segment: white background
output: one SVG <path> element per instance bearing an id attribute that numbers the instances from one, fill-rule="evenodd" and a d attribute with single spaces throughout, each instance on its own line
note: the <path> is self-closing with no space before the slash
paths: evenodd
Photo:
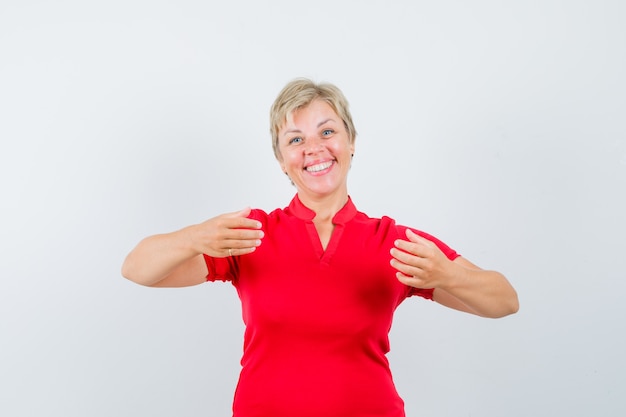
<path id="1" fill-rule="evenodd" d="M 430 232 L 479 265 L 504 272 L 520 293 L 521 311 L 502 320 L 483 319 L 447 310 L 422 299 L 410 299 L 398 309 L 392 333 L 391 367 L 409 416 L 483 416 L 622 416 L 626 414 L 624 235 L 626 231 L 626 3 L 620 0 L 466 1 L 154 1 L 143 0 L 75 1 L 1 0 L 0 5 L 0 269 L 0 416 L 228 416 L 239 369 L 243 328 L 236 293 L 229 284 L 218 283 L 177 290 L 147 289 L 121 278 L 120 267 L 127 252 L 145 235 L 169 231 L 248 205 L 269 210 L 287 205 L 294 191 L 273 158 L 268 130 L 268 110 L 279 89 L 292 78 L 304 76 L 337 84 L 349 98 L 359 136 L 348 187 L 358 208 L 372 216 L 390 215 L 400 222 Z"/>

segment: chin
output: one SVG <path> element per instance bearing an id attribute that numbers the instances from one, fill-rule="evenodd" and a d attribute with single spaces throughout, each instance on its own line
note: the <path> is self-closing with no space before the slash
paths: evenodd
<path id="1" fill-rule="evenodd" d="M 342 187 L 336 184 L 321 185 L 317 185 L 307 186 L 302 187 L 298 187 L 298 191 L 306 194 L 315 195 L 321 197 L 334 194 L 340 191 Z"/>

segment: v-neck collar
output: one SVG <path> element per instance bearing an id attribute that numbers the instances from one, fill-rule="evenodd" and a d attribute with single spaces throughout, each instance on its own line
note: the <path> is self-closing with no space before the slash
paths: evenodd
<path id="1" fill-rule="evenodd" d="M 332 222 L 335 226 L 325 251 L 323 248 L 318 234 L 313 221 L 315 217 L 316 213 L 304 205 L 296 195 L 292 200 L 286 211 L 286 212 L 304 221 L 309 239 L 317 257 L 322 264 L 328 265 L 339 245 L 340 239 L 344 229 L 344 225 L 354 218 L 357 213 L 357 209 L 348 195 L 348 201 L 333 217 Z"/>
<path id="2" fill-rule="evenodd" d="M 289 213 L 300 219 L 308 222 L 313 220 L 317 216 L 315 212 L 304 205 L 300 200 L 297 194 L 296 194 L 288 206 Z M 358 212 L 349 195 L 348 200 L 344 206 L 333 216 L 332 223 L 335 225 L 342 225 L 353 219 Z"/>

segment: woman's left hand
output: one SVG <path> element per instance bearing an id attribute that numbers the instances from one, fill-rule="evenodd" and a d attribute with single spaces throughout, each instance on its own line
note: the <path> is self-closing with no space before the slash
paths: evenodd
<path id="1" fill-rule="evenodd" d="M 390 250 L 392 257 L 390 263 L 398 272 L 396 273 L 397 279 L 406 285 L 419 288 L 437 288 L 443 286 L 447 278 L 451 276 L 454 265 L 438 247 L 431 241 L 415 233 L 409 229 L 406 229 L 406 235 L 408 240 L 403 240 L 399 239 L 395 241 L 395 247 Z"/>

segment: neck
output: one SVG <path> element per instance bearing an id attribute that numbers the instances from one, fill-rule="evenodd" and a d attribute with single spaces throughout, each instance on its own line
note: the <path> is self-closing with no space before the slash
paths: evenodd
<path id="1" fill-rule="evenodd" d="M 341 210 L 344 207 L 348 200 L 348 195 L 347 190 L 332 196 L 317 197 L 308 195 L 304 196 L 302 193 L 298 193 L 298 197 L 304 205 L 316 213 L 315 222 L 322 221 L 331 221 L 337 212 Z"/>

